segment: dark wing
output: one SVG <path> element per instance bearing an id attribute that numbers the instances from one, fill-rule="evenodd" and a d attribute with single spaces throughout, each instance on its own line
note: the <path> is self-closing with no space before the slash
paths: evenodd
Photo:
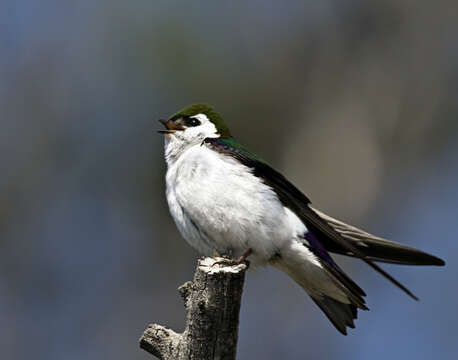
<path id="1" fill-rule="evenodd" d="M 367 247 L 363 250 L 348 236 L 344 237 L 343 234 L 330 224 L 330 218 L 324 220 L 310 205 L 310 200 L 281 174 L 268 165 L 268 164 L 243 148 L 232 138 L 226 139 L 214 138 L 203 141 L 215 150 L 232 157 L 236 159 L 246 166 L 252 169 L 254 175 L 263 179 L 264 183 L 273 189 L 283 204 L 294 212 L 304 223 L 307 227 L 329 251 L 334 251 L 359 258 L 385 277 L 413 298 L 417 300 L 419 299 L 404 286 L 373 262 L 371 258 L 380 258 L 376 255 L 367 254 Z"/>
<path id="2" fill-rule="evenodd" d="M 375 236 L 360 229 L 333 218 L 323 213 L 316 209 L 312 208 L 315 212 L 346 240 L 360 250 L 368 259 L 374 261 L 406 265 L 436 265 L 441 266 L 445 265 L 444 261 L 441 259 L 417 249 Z M 324 246 L 328 251 L 350 256 L 356 256 L 344 248 L 334 243 L 325 241 Z"/>

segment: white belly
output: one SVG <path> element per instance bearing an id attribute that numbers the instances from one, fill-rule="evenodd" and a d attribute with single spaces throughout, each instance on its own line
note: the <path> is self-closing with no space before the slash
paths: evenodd
<path id="1" fill-rule="evenodd" d="M 203 146 L 197 145 L 187 150 L 173 164 L 169 163 L 166 177 L 167 197 L 171 213 L 180 232 L 189 244 L 205 255 L 211 255 L 215 251 L 235 257 L 239 256 L 249 248 L 254 251 L 250 259 L 254 266 L 265 263 L 277 253 L 287 241 L 306 231 L 295 215 L 285 208 L 278 199 L 275 193 L 258 178 L 251 174 L 248 168 L 230 158 Z"/>

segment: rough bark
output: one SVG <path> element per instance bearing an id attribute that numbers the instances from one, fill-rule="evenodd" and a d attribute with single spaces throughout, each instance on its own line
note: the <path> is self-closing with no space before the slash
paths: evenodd
<path id="1" fill-rule="evenodd" d="M 185 331 L 180 334 L 157 324 L 149 325 L 140 339 L 140 347 L 162 360 L 235 360 L 236 353 L 239 313 L 245 273 L 247 266 L 242 264 L 232 266 L 217 264 L 223 258 L 205 258 L 199 260 L 193 281 L 185 283 L 178 289 L 184 301 L 187 314 L 187 321 Z"/>

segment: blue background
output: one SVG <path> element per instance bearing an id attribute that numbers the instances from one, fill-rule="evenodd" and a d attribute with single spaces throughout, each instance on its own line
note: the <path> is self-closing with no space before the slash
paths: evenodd
<path id="1" fill-rule="evenodd" d="M 457 359 L 457 312 L 458 148 L 458 3 L 451 1 L 258 1 L 245 2 L 120 0 L 40 1 L 2 1 L 0 5 L 0 346 L 2 359 L 150 359 L 150 355 L 139 349 L 137 340 L 148 323 L 157 322 L 182 331 L 185 313 L 175 288 L 192 277 L 197 255 L 180 237 L 168 212 L 164 192 L 163 142 L 156 121 L 192 102 L 208 102 L 223 114 L 239 141 L 272 163 L 309 196 L 319 209 L 374 233 L 433 253 L 448 261 L 445 269 L 383 265 L 422 299 L 414 302 L 358 260 L 335 258 L 368 294 L 369 312 L 363 312 L 347 337 L 341 336 L 295 283 L 272 268 L 248 273 L 242 305 L 238 354 L 240 359 Z"/>

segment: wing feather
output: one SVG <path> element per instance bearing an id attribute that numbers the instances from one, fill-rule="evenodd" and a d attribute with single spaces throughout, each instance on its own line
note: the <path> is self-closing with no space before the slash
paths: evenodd
<path id="1" fill-rule="evenodd" d="M 356 247 L 370 260 L 375 261 L 397 264 L 412 265 L 436 265 L 441 266 L 445 264 L 443 260 L 415 248 L 400 244 L 396 242 L 375 236 L 365 231 L 333 218 L 314 208 L 311 209 L 339 233 L 343 238 Z M 347 249 L 337 246 L 333 243 L 326 243 L 326 240 L 324 245 L 328 251 L 350 256 L 356 256 L 351 252 L 347 251 Z"/>
<path id="2" fill-rule="evenodd" d="M 394 284 L 415 300 L 419 300 L 411 291 L 373 262 L 373 260 L 383 261 L 379 256 L 371 256 L 367 252 L 367 248 L 374 244 L 388 241 L 381 238 L 375 237 L 354 227 L 348 225 L 330 217 L 310 207 L 310 200 L 281 174 L 264 161 L 244 148 L 233 138 L 208 138 L 203 142 L 215 150 L 232 157 L 251 169 L 254 175 L 260 178 L 275 191 L 281 202 L 298 216 L 323 245 L 327 250 L 359 258 Z M 391 242 L 389 243 L 398 245 L 397 249 L 404 246 Z M 397 262 L 389 260 L 385 258 L 385 262 Z"/>

